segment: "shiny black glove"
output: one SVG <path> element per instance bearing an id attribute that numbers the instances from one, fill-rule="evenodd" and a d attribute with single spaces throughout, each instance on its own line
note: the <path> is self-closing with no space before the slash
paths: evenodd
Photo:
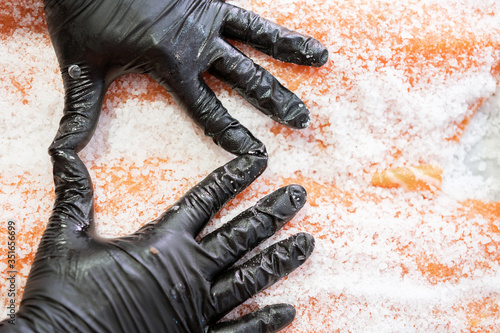
<path id="1" fill-rule="evenodd" d="M 319 66 L 327 62 L 328 54 L 326 48 L 315 39 L 291 31 L 261 18 L 257 15 L 219 0 L 44 0 L 47 22 L 52 42 L 58 58 L 66 90 L 64 117 L 51 150 L 68 149 L 78 150 L 86 144 L 95 129 L 107 87 L 116 78 L 127 73 L 147 73 L 164 87 L 178 102 L 195 122 L 218 144 L 228 151 L 238 155 L 251 151 L 263 151 L 264 147 L 250 132 L 228 113 L 201 77 L 206 70 L 230 85 L 248 101 L 273 119 L 294 128 L 305 128 L 309 122 L 309 113 L 303 102 L 295 95 L 284 87 L 268 72 L 259 66 L 226 41 L 224 37 L 242 41 L 278 59 L 303 65 Z"/>
<path id="2" fill-rule="evenodd" d="M 146 225 L 132 235 L 116 239 L 102 239 L 95 234 L 93 219 L 93 194 L 91 180 L 84 165 L 72 150 L 63 150 L 53 155 L 56 200 L 52 215 L 42 239 L 29 276 L 15 326 L 4 321 L 0 326 L 0 332 L 135 332 L 218 332 L 274 332 L 289 324 L 293 319 L 295 312 L 292 306 L 283 304 L 270 306 L 231 322 L 215 323 L 226 313 L 256 293 L 290 273 L 308 258 L 314 248 L 314 239 L 309 234 L 299 234 L 277 243 L 240 265 L 231 266 L 249 250 L 270 236 L 295 215 L 305 202 L 306 194 L 302 187 L 295 185 L 282 188 L 266 197 L 222 227 L 198 241 L 194 239 L 203 227 L 224 204 L 247 186 L 262 172 L 267 160 L 265 156 L 251 155 L 240 156 L 212 173 L 165 212 L 160 218 Z"/>

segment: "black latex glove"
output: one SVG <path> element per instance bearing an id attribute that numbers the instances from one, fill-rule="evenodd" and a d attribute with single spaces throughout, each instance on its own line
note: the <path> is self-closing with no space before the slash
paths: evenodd
<path id="1" fill-rule="evenodd" d="M 51 151 L 62 149 L 73 149 L 77 151 L 86 144 L 96 126 L 105 92 L 113 80 L 126 73 L 147 73 L 164 87 L 172 95 L 195 122 L 218 144 L 228 151 L 238 155 L 251 151 L 263 151 L 264 147 L 251 133 L 229 114 L 203 80 L 202 74 L 208 71 L 231 86 L 254 106 L 275 120 L 294 128 L 305 128 L 309 122 L 309 113 L 303 102 L 295 95 L 284 87 L 268 72 L 256 64 L 224 39 L 229 38 L 242 41 L 278 59 L 303 65 L 319 66 L 327 62 L 328 54 L 326 48 L 315 39 L 289 30 L 261 18 L 255 14 L 218 0 L 44 0 L 48 28 L 60 65 L 66 92 L 64 115 Z"/>
<path id="2" fill-rule="evenodd" d="M 146 225 L 132 235 L 116 239 L 104 239 L 95 235 L 93 220 L 93 194 L 91 181 L 86 169 L 73 151 L 62 150 L 53 155 L 56 200 L 52 215 L 42 239 L 29 276 L 15 326 L 2 322 L 0 332 L 114 332 L 190 332 L 274 332 L 291 323 L 295 313 L 293 306 L 283 304 L 270 306 L 234 321 L 216 324 L 218 319 L 251 296 L 290 273 L 308 258 L 314 248 L 314 239 L 309 234 L 299 234 L 275 244 L 241 265 L 230 267 L 249 250 L 268 237 L 294 216 L 307 199 L 303 187 L 295 185 L 282 188 L 261 200 L 253 207 L 236 217 L 226 225 L 197 241 L 195 237 L 205 225 L 224 204 L 251 183 L 261 172 L 266 164 L 266 156 L 248 155 L 240 156 L 212 173 L 165 212 L 160 218 Z"/>

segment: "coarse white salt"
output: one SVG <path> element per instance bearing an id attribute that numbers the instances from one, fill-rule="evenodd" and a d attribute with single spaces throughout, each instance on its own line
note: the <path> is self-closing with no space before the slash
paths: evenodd
<path id="1" fill-rule="evenodd" d="M 284 182 L 302 183 L 310 190 L 307 206 L 275 237 L 258 246 L 258 250 L 300 231 L 308 231 L 316 237 L 316 248 L 310 259 L 294 273 L 229 314 L 228 319 L 268 304 L 287 302 L 296 305 L 297 317 L 288 332 L 435 332 L 500 331 L 498 262 L 500 218 L 490 218 L 488 206 L 478 206 L 476 199 L 491 201 L 500 193 L 500 184 L 489 171 L 498 167 L 500 154 L 493 141 L 481 147 L 473 158 L 469 154 L 483 138 L 500 131 L 498 75 L 491 72 L 499 60 L 499 1 L 405 0 L 273 1 L 236 0 L 231 3 L 256 11 L 269 19 L 320 38 L 331 53 L 328 65 L 319 69 L 285 66 L 248 47 L 241 49 L 266 68 L 305 101 L 313 116 L 309 128 L 293 132 L 273 123 L 233 91 L 213 80 L 209 82 L 228 111 L 265 143 L 270 156 L 268 169 L 250 188 L 224 208 L 201 234 L 214 230 Z M 166 93 L 150 93 L 152 83 L 143 76 L 130 76 L 111 86 L 95 135 L 80 155 L 90 170 L 95 189 L 97 229 L 102 236 L 113 237 L 130 233 L 160 214 L 207 173 L 233 158 L 212 143 Z M 13 216 L 18 222 L 22 260 L 20 284 L 24 285 L 32 255 L 53 203 L 50 159 L 45 151 L 56 133 L 63 106 L 63 89 L 55 56 L 45 30 L 29 31 L 41 18 L 31 14 L 22 15 L 12 1 L 12 17 L 20 22 L 12 35 L 2 35 L 0 46 L 0 105 L 3 111 L 0 122 L 3 138 L 0 148 L 1 185 L 0 198 L 2 216 Z M 398 167 L 412 167 L 424 164 L 438 165 L 443 169 L 442 191 L 432 192 L 373 187 L 370 183 L 374 171 Z M 464 134 L 454 141 L 458 125 L 472 114 L 470 106 L 487 98 L 465 128 Z M 5 247 L 5 239 L 0 239 L 0 247 Z"/>

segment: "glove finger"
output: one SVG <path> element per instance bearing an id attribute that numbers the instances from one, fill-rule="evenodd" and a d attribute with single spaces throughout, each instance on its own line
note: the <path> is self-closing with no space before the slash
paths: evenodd
<path id="1" fill-rule="evenodd" d="M 57 244 L 67 244 L 69 238 L 81 233 L 87 233 L 93 230 L 93 188 L 90 176 L 85 166 L 76 153 L 87 144 L 95 130 L 106 89 L 106 85 L 99 72 L 81 63 L 77 66 L 75 61 L 75 65 L 62 65 L 61 69 L 65 90 L 65 99 L 64 114 L 62 118 L 55 138 L 49 149 L 53 164 L 53 172 L 55 187 L 55 205 L 47 227 L 41 242 L 41 248 L 57 242 Z"/>
<path id="2" fill-rule="evenodd" d="M 246 315 L 236 320 L 218 323 L 209 329 L 208 333 L 248 333 L 267 332 L 272 333 L 277 332 L 287 326 L 293 321 L 296 312 L 293 306 L 286 304 L 275 304 L 264 308 Z"/>
<path id="3" fill-rule="evenodd" d="M 160 231 L 164 228 L 180 230 L 184 230 L 194 236 L 196 236 L 206 224 L 222 207 L 226 202 L 233 198 L 255 180 L 263 171 L 267 164 L 267 156 L 253 155 L 244 155 L 234 159 L 222 167 L 217 169 L 183 196 L 175 205 L 168 209 L 158 221 L 156 230 Z"/>
<path id="4" fill-rule="evenodd" d="M 313 251 L 314 245 L 314 238 L 310 235 L 305 233 L 301 233 L 279 242 L 268 248 L 242 265 L 230 270 L 217 279 L 212 286 L 211 293 L 213 300 L 213 304 L 216 304 L 216 316 L 222 316 L 252 296 L 275 283 L 281 278 L 287 275 L 306 261 Z"/>
<path id="5" fill-rule="evenodd" d="M 315 39 L 311 37 L 295 32 L 262 18 L 253 12 L 225 3 L 226 15 L 223 33 L 226 37 L 241 41 L 277 59 L 301 65 L 320 66 L 324 65 L 328 59 L 328 52 L 325 46 Z"/>
<path id="6" fill-rule="evenodd" d="M 209 275 L 210 280 L 217 274 L 241 258 L 245 253 L 259 244 L 264 240 L 271 236 L 294 216 L 303 206 L 306 200 L 306 192 L 300 185 L 291 185 L 283 188 L 276 191 L 262 199 L 254 206 L 239 215 L 231 221 L 202 239 L 200 244 L 210 255 L 211 261 L 205 264 L 202 263 Z"/>
<path id="7" fill-rule="evenodd" d="M 306 128 L 310 121 L 309 112 L 304 103 L 293 93 L 285 87 L 267 71 L 258 65 L 234 47 L 226 42 L 222 42 L 221 48 L 223 51 L 221 57 L 214 62 L 209 71 L 214 75 L 232 87 L 250 103 L 265 114 L 269 116 L 274 120 L 278 122 L 294 128 Z"/>
<path id="8" fill-rule="evenodd" d="M 63 113 L 56 136 L 48 150 L 51 155 L 55 152 L 62 149 L 69 149 L 79 152 L 90 140 L 96 128 L 107 86 L 102 76 L 99 71 L 91 69 L 87 66 L 82 64 L 73 64 L 71 65 L 62 65 L 61 69 L 65 90 L 65 103 Z"/>
<path id="9" fill-rule="evenodd" d="M 50 252 L 58 252 L 61 245 L 72 243 L 71 239 L 80 234 L 85 234 L 93 230 L 94 225 L 93 220 L 93 189 L 91 179 L 85 166 L 76 153 L 72 149 L 66 150 L 59 150 L 52 155 L 54 181 L 55 185 L 55 202 L 53 210 L 40 244 L 40 251 L 46 255 Z"/>
<path id="10" fill-rule="evenodd" d="M 157 81 L 168 91 L 172 93 L 182 107 L 195 122 L 199 126 L 203 129 L 206 135 L 211 137 L 215 143 L 227 151 L 236 155 L 242 155 L 250 152 L 264 154 L 266 149 L 263 144 L 251 134 L 249 130 L 242 125 L 230 115 L 212 91 L 200 77 L 196 77 L 190 80 L 179 79 L 173 82 L 168 82 L 172 80 L 167 74 L 164 74 L 160 71 L 151 71 L 150 76 Z"/>

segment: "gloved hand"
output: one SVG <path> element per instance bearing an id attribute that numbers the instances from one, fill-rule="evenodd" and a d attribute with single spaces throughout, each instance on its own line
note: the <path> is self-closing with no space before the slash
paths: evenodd
<path id="1" fill-rule="evenodd" d="M 308 258 L 314 248 L 314 239 L 309 234 L 299 234 L 277 243 L 240 265 L 231 266 L 248 251 L 267 238 L 294 216 L 307 199 L 303 187 L 293 185 L 282 188 L 266 197 L 222 227 L 198 241 L 194 239 L 203 227 L 224 204 L 251 183 L 262 171 L 266 164 L 266 156 L 246 155 L 238 157 L 212 173 L 171 207 L 160 217 L 129 236 L 115 239 L 103 239 L 95 234 L 93 219 L 93 194 L 91 180 L 84 165 L 72 150 L 62 150 L 52 156 L 56 189 L 56 200 L 52 215 L 42 239 L 29 276 L 15 326 L 4 322 L 0 325 L 0 332 L 51 332 L 190 332 L 274 332 L 291 323 L 295 313 L 292 306 L 283 304 L 266 307 L 235 321 L 216 323 L 226 313 L 256 293 L 290 273 Z"/>
<path id="2" fill-rule="evenodd" d="M 162 85 L 172 95 L 195 122 L 218 144 L 228 151 L 238 155 L 252 151 L 264 151 L 264 146 L 244 127 L 230 115 L 203 80 L 202 74 L 207 71 L 230 85 L 250 103 L 275 120 L 294 128 L 303 128 L 309 124 L 309 113 L 303 102 L 295 95 L 284 87 L 268 72 L 259 66 L 226 41 L 225 37 L 244 42 L 278 59 L 303 65 L 320 66 L 327 62 L 328 54 L 326 48 L 315 39 L 289 30 L 261 18 L 253 13 L 218 0 L 44 0 L 47 22 L 52 42 L 58 58 L 66 91 L 64 115 L 50 152 L 62 149 L 73 149 L 77 151 L 86 144 L 95 129 L 106 90 L 113 80 L 126 73 L 146 73 Z"/>

